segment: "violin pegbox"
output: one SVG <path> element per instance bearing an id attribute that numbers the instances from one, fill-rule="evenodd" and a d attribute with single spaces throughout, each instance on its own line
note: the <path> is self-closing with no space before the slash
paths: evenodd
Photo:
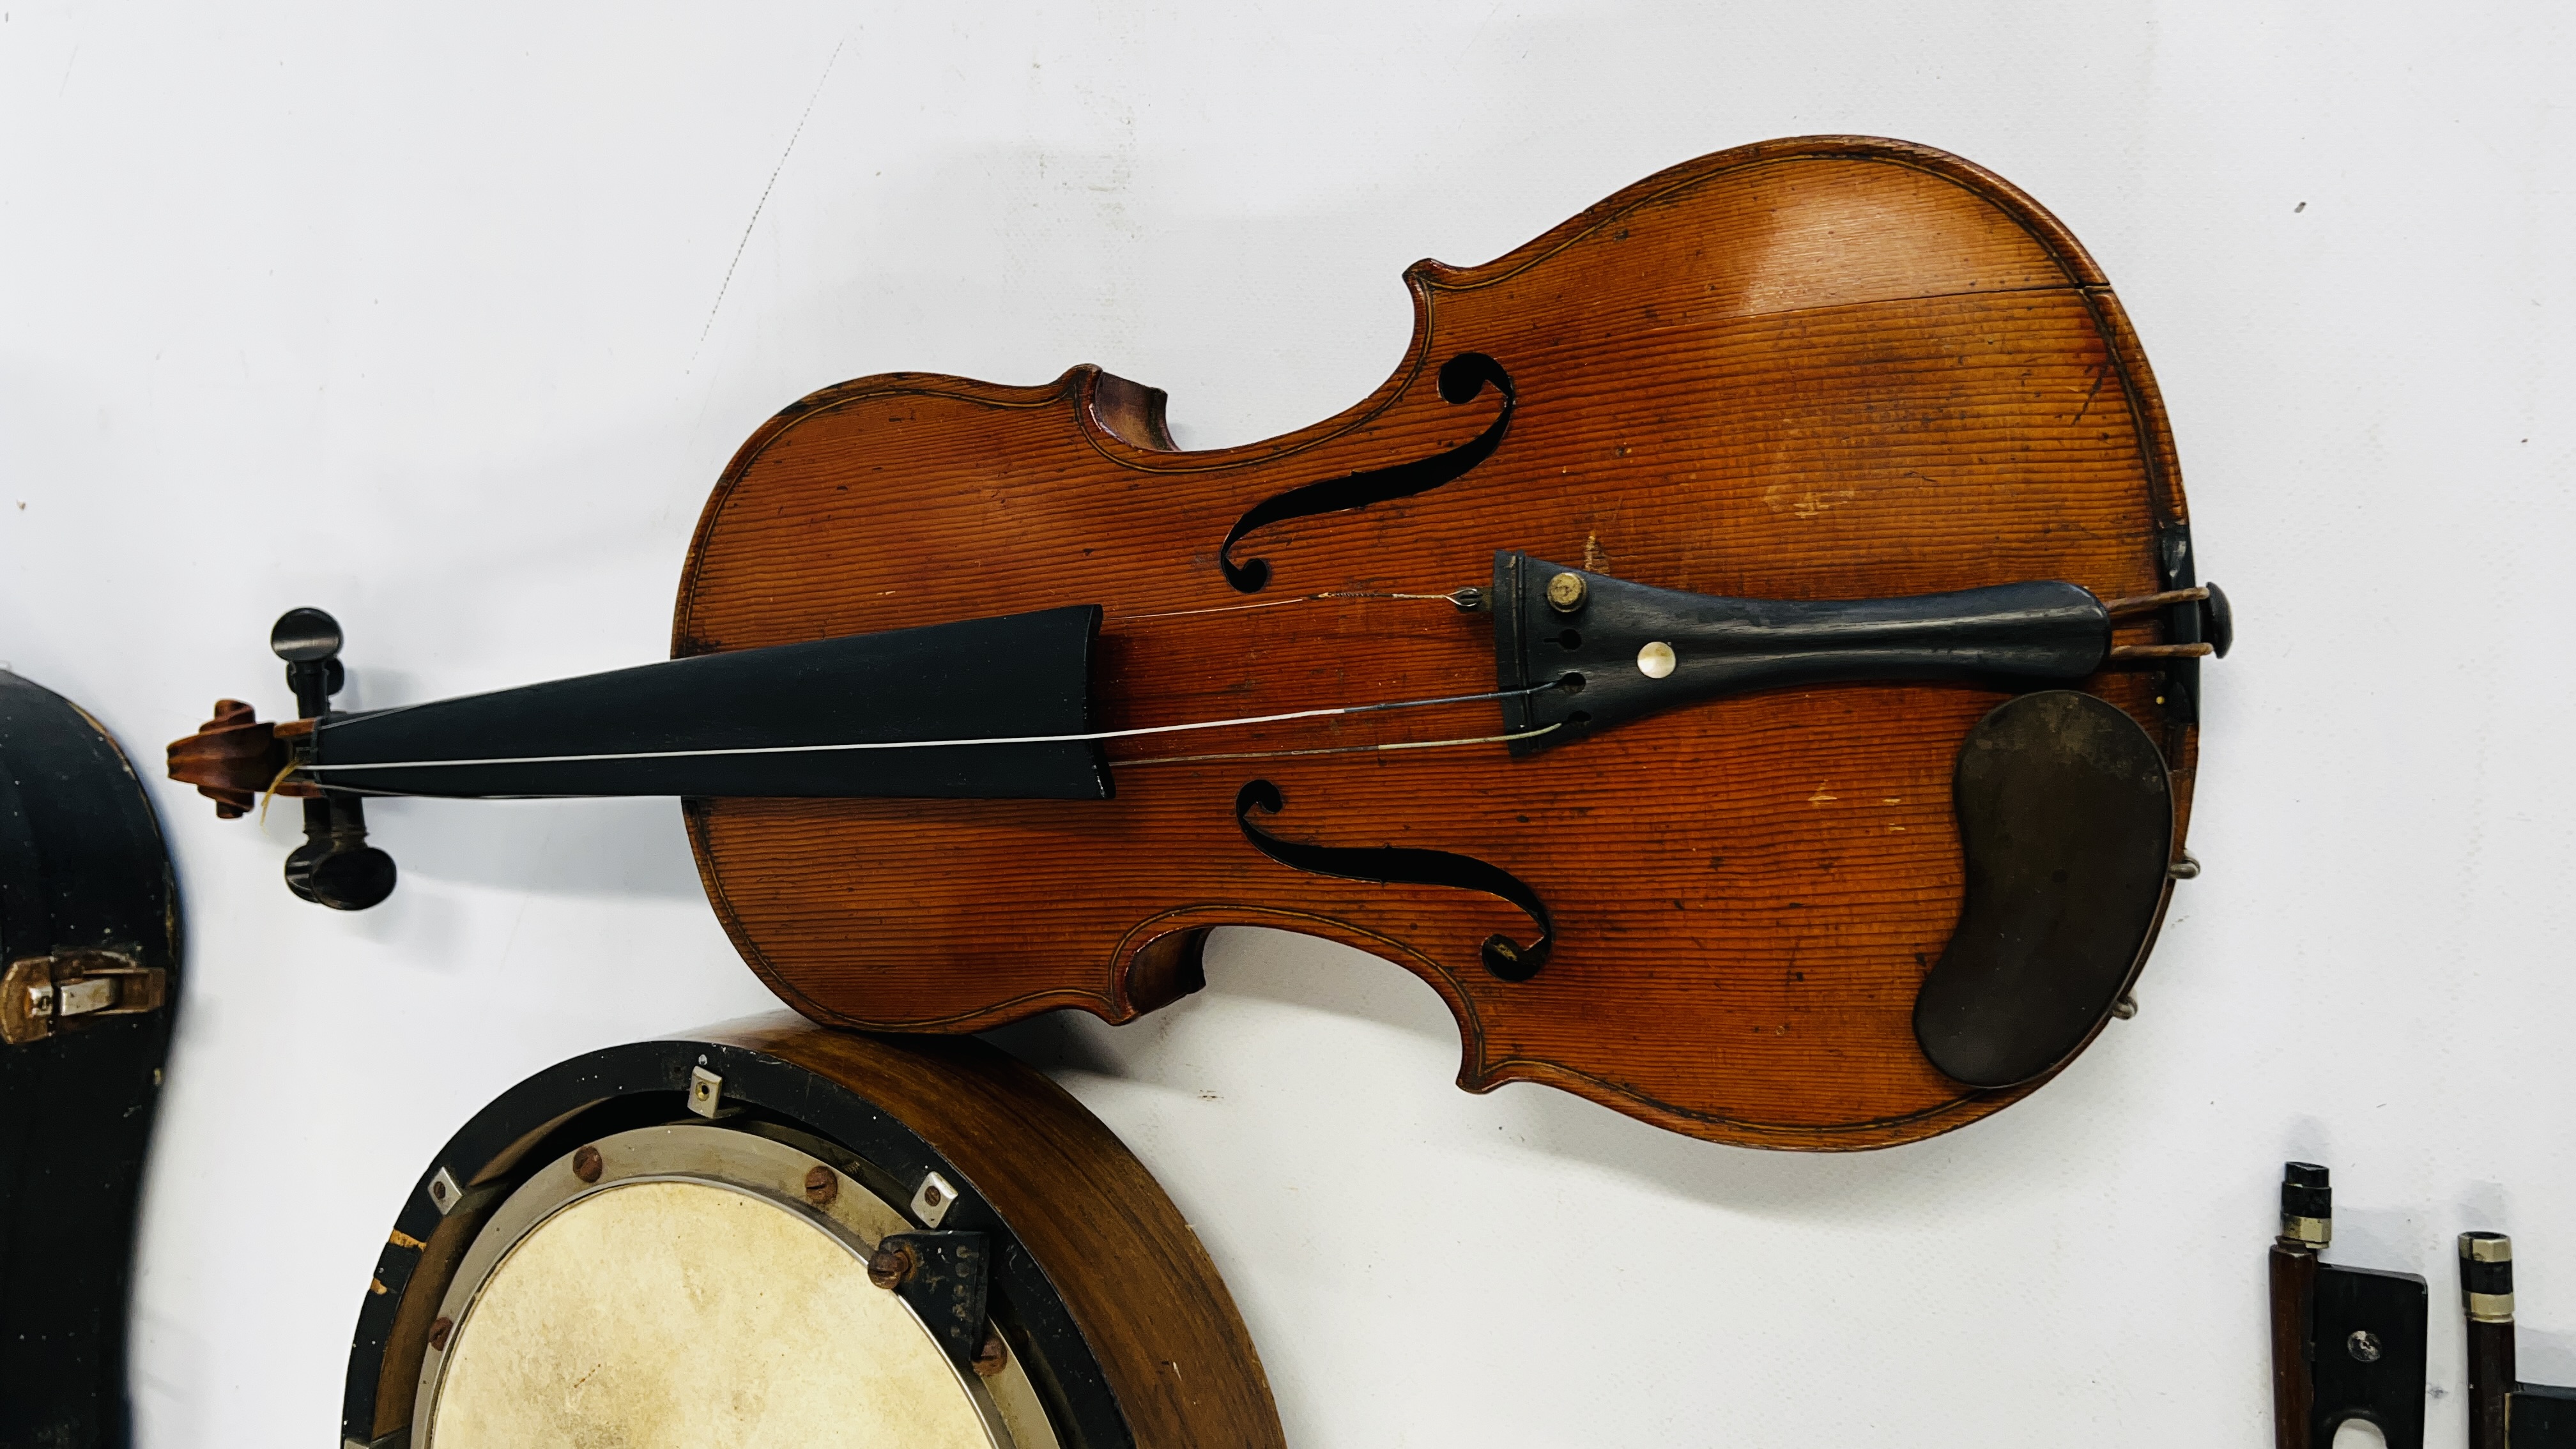
<path id="1" fill-rule="evenodd" d="M 329 711 L 329 699 L 346 685 L 346 670 L 339 656 L 344 638 L 335 618 L 318 608 L 298 607 L 279 617 L 272 629 L 269 647 L 286 665 L 286 680 L 297 701 L 299 719 L 281 722 L 260 722 L 252 705 L 232 699 L 217 700 L 212 717 L 196 732 L 168 746 L 169 775 L 214 800 L 219 818 L 237 818 L 249 812 L 263 794 L 302 799 L 307 839 L 290 853 L 283 869 L 288 887 L 302 899 L 340 910 L 363 910 L 383 902 L 393 891 L 398 874 L 390 855 L 368 844 L 361 797 L 344 792 L 326 793 L 293 773 L 297 741 L 310 738 L 314 722 Z"/>

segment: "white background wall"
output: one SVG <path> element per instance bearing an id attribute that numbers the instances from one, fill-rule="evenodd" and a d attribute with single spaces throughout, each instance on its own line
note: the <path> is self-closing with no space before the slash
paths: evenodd
<path id="1" fill-rule="evenodd" d="M 1484 261 L 1662 165 L 1772 135 L 1865 131 L 1945 146 L 2018 181 L 2087 241 L 2133 312 L 2175 418 L 2206 567 L 2237 599 L 2242 643 L 2214 672 L 2194 847 L 2208 872 L 2183 890 L 2129 1022 L 2028 1103 L 1935 1142 L 1855 1157 L 1774 1155 L 1686 1141 L 1537 1086 L 1457 1093 L 1453 1026 L 1427 987 L 1369 957 L 1276 934 L 1224 936 L 1204 994 L 1125 1030 L 1079 1021 L 1011 1033 L 1128 1139 L 1194 1219 L 1244 1308 L 1298 1446 L 1679 1444 L 2256 1445 L 2268 1442 L 2262 1259 L 2285 1155 L 2336 1168 L 2341 1258 L 2433 1278 L 2433 1444 L 2461 1442 L 2450 1234 L 2489 1225 L 2521 1240 L 2526 1374 L 2576 1382 L 2576 985 L 2570 985 L 2570 414 L 2568 14 L 2553 4 L 1523 4 L 90 6 L 0 0 L 0 659 L 86 704 L 147 759 L 225 693 L 287 705 L 265 628 L 288 605 L 328 606 L 349 631 L 353 706 L 383 705 L 657 658 L 686 537 L 723 460 L 776 407 L 836 379 L 906 367 L 1033 383 L 1083 360 L 1168 389 L 1184 445 L 1245 442 L 1331 414 L 1380 381 L 1408 336 L 1404 264 Z M 766 1006 L 705 907 L 670 803 L 390 804 L 371 812 L 404 877 L 388 906 L 352 917 L 301 905 L 277 881 L 296 812 L 236 823 L 159 782 L 189 910 L 190 972 L 146 1204 L 132 1382 L 146 1446 L 331 1443 L 350 1328 L 386 1223 L 444 1136 L 513 1080 L 565 1056 Z"/>

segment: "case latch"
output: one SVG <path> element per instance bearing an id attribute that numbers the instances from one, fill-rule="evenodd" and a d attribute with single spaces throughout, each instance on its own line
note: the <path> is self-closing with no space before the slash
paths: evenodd
<path id="1" fill-rule="evenodd" d="M 166 1005 L 168 973 L 161 967 L 145 967 L 122 953 L 90 950 L 62 952 L 12 961 L 0 979 L 0 1040 L 12 1045 L 34 1042 L 91 1019 L 151 1012 Z"/>

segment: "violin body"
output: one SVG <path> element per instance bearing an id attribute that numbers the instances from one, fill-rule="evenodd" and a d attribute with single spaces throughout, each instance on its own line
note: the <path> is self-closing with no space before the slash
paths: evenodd
<path id="1" fill-rule="evenodd" d="M 1813 137 L 1724 151 L 1646 179 L 1488 265 L 1412 267 L 1415 331 L 1394 376 L 1349 411 L 1286 436 L 1227 450 L 1175 451 L 1155 392 L 1084 366 L 1038 388 L 898 372 L 819 391 L 771 419 L 732 460 L 698 524 L 677 600 L 672 653 L 687 657 L 1093 603 L 1092 726 L 1116 730 L 1494 689 L 1495 622 L 1438 596 L 1492 579 L 1498 549 L 1692 594 L 1803 601 L 1913 596 L 2021 580 L 2065 580 L 2105 597 L 2147 595 L 2190 581 L 2186 505 L 2161 402 L 2122 307 L 2068 231 L 2006 182 L 1946 154 L 1882 140 Z M 1204 933 L 1224 924 L 1283 928 L 1356 946 L 1423 978 L 1459 1022 L 1465 1089 L 1541 1081 L 1678 1132 L 1752 1146 L 1843 1150 L 1909 1141 L 1965 1125 L 2036 1087 L 1972 1088 L 1928 1061 L 1912 1023 L 1918 992 L 1960 919 L 1968 884 L 1952 792 L 1962 739 L 2009 691 L 1940 681 L 1773 689 L 1649 715 L 1560 749 L 1481 747 L 1211 758 L 1501 733 L 1492 703 L 1117 741 L 1113 799 L 689 798 L 684 813 L 707 893 L 744 958 L 781 997 L 817 1021 L 880 1032 L 971 1032 L 1063 1007 L 1122 1023 L 1194 989 Z M 1498 866 L 1546 899 L 1557 937 L 1543 971 L 1506 981 L 1479 949 L 1529 922 L 1492 893 L 1295 869 L 1249 842 L 1244 792 L 1270 784 L 1261 829 L 1300 846 L 1439 851 Z M 2153 736 L 2172 782 L 2171 857 L 2180 860 L 2196 745 L 2196 674 L 2103 670 L 2080 683 Z M 1271 499 L 1469 448 L 1509 407 L 1499 447 L 1436 487 L 1238 529 Z M 1441 388 L 1443 364 L 1471 353 L 1499 363 L 1510 390 Z M 2123 643 L 2167 639 L 2151 619 L 2119 626 Z"/>

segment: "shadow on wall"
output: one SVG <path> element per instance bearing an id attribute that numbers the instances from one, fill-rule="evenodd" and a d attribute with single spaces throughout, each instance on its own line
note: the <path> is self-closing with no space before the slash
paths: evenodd
<path id="1" fill-rule="evenodd" d="M 1525 1151 L 1636 1180 L 1676 1197 L 1750 1215 L 1857 1224 L 1904 1222 L 1944 1210 L 2062 1192 L 2068 1174 L 2086 1174 L 2094 1165 L 2066 1160 L 2067 1120 L 2098 1109 L 2084 1077 L 2108 1072 L 2095 1050 L 2032 1098 L 1981 1122 L 1924 1142 L 1866 1152 L 1805 1153 L 1726 1146 L 1665 1131 L 1552 1087 L 1516 1082 L 1483 1097 L 1465 1097 L 1447 1074 L 1408 1072 L 1384 1107 L 1389 1122 L 1461 1114 Z M 1206 1034 L 1243 1032 L 1246 1014 L 1277 1006 L 1369 1023 L 1438 1045 L 1429 1056 L 1455 1064 L 1459 1037 L 1445 1005 L 1429 986 L 1397 967 L 1355 950 L 1281 931 L 1233 927 L 1218 932 L 1207 950 L 1208 989 L 1125 1027 L 1110 1027 L 1080 1012 L 1055 1012 L 984 1035 L 996 1045 L 1047 1072 L 1077 1072 L 1188 1092 L 1206 1059 L 1226 1055 Z M 1348 1063 L 1320 1050 L 1305 1060 L 1307 1080 L 1270 1082 L 1276 1101 L 1308 1102 L 1315 1080 L 1386 1068 Z"/>
<path id="2" fill-rule="evenodd" d="M 1138 169 L 1138 157 L 1120 149 L 1033 146 L 937 148 L 870 186 L 794 196 L 806 219 L 788 244 L 880 259 L 864 269 L 826 261 L 785 274 L 830 279 L 790 295 L 766 296 L 767 279 L 741 278 L 714 327 L 717 348 L 748 343 L 744 317 L 800 318 L 782 338 L 767 324 L 745 362 L 794 390 L 746 398 L 768 408 L 845 378 L 890 368 L 955 374 L 1008 384 L 1039 384 L 1084 361 L 1173 393 L 1173 426 L 1184 448 L 1228 447 L 1280 435 L 1339 414 L 1373 393 L 1405 359 L 1413 319 L 1402 272 L 1460 203 L 1503 211 L 1509 249 L 1596 198 L 1587 194 L 1559 213 L 1554 202 L 1498 201 L 1455 179 L 1463 170 L 1453 154 L 1379 190 L 1350 184 L 1295 199 L 1296 225 L 1283 225 L 1276 194 L 1240 198 L 1248 211 L 1208 210 L 1202 185 L 1171 191 L 1169 168 Z M 950 242 L 927 255 L 912 240 L 931 233 Z M 1265 279 L 1259 297 L 1240 297 L 1246 276 Z M 1301 299 L 1286 307 L 1267 303 L 1273 292 Z M 779 352 L 812 360 L 776 365 Z"/>
<path id="3" fill-rule="evenodd" d="M 2515 1343 L 2518 1378 L 2527 1382 L 2557 1385 L 2576 1384 L 2576 1333 L 2538 1332 L 2517 1323 Z"/>
<path id="4" fill-rule="evenodd" d="M 369 842 L 391 854 L 403 879 L 487 886 L 558 896 L 704 900 L 676 799 L 641 798 L 486 801 L 388 798 L 368 802 Z M 300 839 L 300 811 L 273 809 L 266 832 L 289 848 Z"/>
<path id="5" fill-rule="evenodd" d="M 2001 1113 L 1926 1141 L 1868 1151 L 1819 1153 L 1734 1147 L 1694 1139 L 1648 1125 L 1567 1093 L 1533 1084 L 1515 1084 L 1502 1090 L 1516 1099 L 1525 1141 L 1554 1156 L 1650 1183 L 1675 1196 L 1746 1215 L 1852 1225 L 1901 1225 L 1940 1212 L 2060 1194 L 2070 1174 L 2082 1176 L 2088 1167 L 2065 1159 L 2063 1117 L 2084 1110 L 2080 1094 L 2063 1078 Z M 2067 1074 L 2085 1069 L 2080 1058 Z"/>

